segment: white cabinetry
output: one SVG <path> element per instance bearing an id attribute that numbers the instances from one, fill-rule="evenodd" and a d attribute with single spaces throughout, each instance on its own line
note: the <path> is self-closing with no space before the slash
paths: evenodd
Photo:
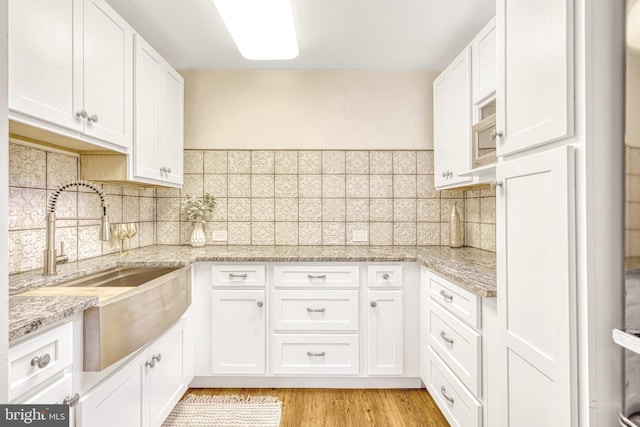
<path id="1" fill-rule="evenodd" d="M 380 264 L 328 263 L 292 263 L 270 264 L 233 264 L 197 263 L 193 265 L 194 303 L 197 317 L 196 328 L 196 378 L 191 385 L 197 387 L 420 387 L 419 377 L 418 308 L 418 267 L 409 263 Z M 405 286 L 405 280 L 409 280 L 412 286 Z"/>
<path id="2" fill-rule="evenodd" d="M 266 331 L 265 320 L 265 290 L 243 290 L 213 289 L 212 294 L 212 361 L 213 365 L 212 374 L 265 374 L 265 335 Z"/>
<path id="3" fill-rule="evenodd" d="M 434 161 L 435 185 L 438 189 L 452 187 L 471 180 L 471 178 L 457 175 L 470 169 L 471 137 L 471 47 L 466 47 L 436 79 L 433 84 L 434 126 Z"/>
<path id="4" fill-rule="evenodd" d="M 133 32 L 127 23 L 112 10 L 104 0 L 11 0 L 9 4 L 9 97 L 10 119 L 38 128 L 123 151 L 132 146 L 133 48 Z"/>
<path id="5" fill-rule="evenodd" d="M 238 375 L 253 374 L 264 374 L 266 363 L 266 330 L 265 269 L 264 265 L 214 265 L 210 267 L 212 280 L 208 284 L 211 289 L 210 309 L 211 339 L 210 343 L 211 365 L 210 374 L 234 374 Z"/>
<path id="6" fill-rule="evenodd" d="M 488 365 L 495 352 L 496 316 L 495 298 L 483 298 L 423 268 L 421 272 L 421 366 L 422 378 L 432 396 L 451 425 L 463 427 L 472 426 L 493 425 L 488 419 L 489 381 L 494 376 L 489 371 Z"/>
<path id="7" fill-rule="evenodd" d="M 188 360 L 194 356 L 187 317 L 183 317 L 159 339 L 81 397 L 76 413 L 76 427 L 95 427 L 120 425 L 133 427 L 138 426 L 160 426 L 188 387 L 192 377 L 191 364 Z"/>
<path id="8" fill-rule="evenodd" d="M 502 133 L 497 145 L 498 157 L 563 138 L 573 134 L 573 0 L 564 0 L 535 2 L 498 0 L 496 6 L 497 40 L 498 45 L 497 130 Z"/>
<path id="9" fill-rule="evenodd" d="M 403 371 L 404 344 L 403 299 L 403 281 L 402 266 L 368 266 L 367 312 L 367 375 L 402 375 Z"/>
<path id="10" fill-rule="evenodd" d="M 182 185 L 183 154 L 183 78 L 169 66 L 167 62 L 136 33 L 135 38 L 135 134 L 133 156 L 133 178 L 142 182 Z"/>
<path id="11" fill-rule="evenodd" d="M 495 425 L 524 427 L 531 426 L 577 426 L 577 394 L 575 237 L 573 148 L 568 146 L 556 149 L 500 163 L 497 168 L 496 177 L 503 184 L 496 190 L 498 291 L 499 326 L 501 331 L 499 362 L 503 369 L 497 370 L 493 378 L 499 386 L 498 400 L 492 401 Z"/>
<path id="12" fill-rule="evenodd" d="M 353 289 L 359 287 L 359 268 L 354 266 L 310 265 L 294 266 L 290 265 L 275 265 L 274 270 L 274 281 L 270 300 L 276 301 L 271 312 L 271 329 L 270 358 L 271 372 L 277 375 L 292 374 L 306 374 L 351 375 L 359 373 L 359 328 L 358 291 Z"/>
<path id="13" fill-rule="evenodd" d="M 73 377 L 72 373 L 73 355 L 73 333 L 71 321 L 18 343 L 9 349 L 9 402 L 19 404 L 70 404 L 70 416 L 73 421 L 73 409 L 80 395 L 73 394 Z"/>
<path id="14" fill-rule="evenodd" d="M 472 94 L 473 105 L 478 105 L 495 96 L 497 82 L 496 79 L 496 38 L 495 17 L 481 30 L 471 43 L 472 49 L 472 75 L 473 77 Z"/>

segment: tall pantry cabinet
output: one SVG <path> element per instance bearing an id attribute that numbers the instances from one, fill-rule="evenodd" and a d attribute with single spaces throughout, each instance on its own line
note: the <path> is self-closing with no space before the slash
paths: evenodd
<path id="1" fill-rule="evenodd" d="M 571 136 L 573 132 L 573 0 L 532 2 L 520 0 L 498 0 L 497 5 L 497 152 L 499 160 L 496 169 L 496 231 L 499 338 L 489 418 L 490 425 L 517 427 L 539 426 L 562 427 L 578 425 L 577 332 L 576 296 L 574 147 L 565 145 L 545 145 Z"/>

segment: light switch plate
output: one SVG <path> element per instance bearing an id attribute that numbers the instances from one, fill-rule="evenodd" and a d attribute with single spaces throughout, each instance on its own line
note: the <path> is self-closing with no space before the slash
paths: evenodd
<path id="1" fill-rule="evenodd" d="M 352 241 L 355 242 L 367 242 L 368 240 L 368 231 L 366 230 L 354 230 L 352 233 Z"/>
<path id="2" fill-rule="evenodd" d="M 223 230 L 219 230 L 221 231 L 212 231 L 212 240 L 215 241 L 227 241 L 227 231 Z"/>

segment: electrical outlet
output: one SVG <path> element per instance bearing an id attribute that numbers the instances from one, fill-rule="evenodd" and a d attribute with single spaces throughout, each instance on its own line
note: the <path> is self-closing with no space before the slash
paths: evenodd
<path id="1" fill-rule="evenodd" d="M 354 230 L 352 233 L 352 241 L 355 242 L 367 242 L 368 240 L 368 231 L 366 230 Z"/>
<path id="2" fill-rule="evenodd" d="M 219 230 L 221 231 L 212 231 L 212 240 L 215 241 L 227 241 L 227 231 L 223 230 Z"/>

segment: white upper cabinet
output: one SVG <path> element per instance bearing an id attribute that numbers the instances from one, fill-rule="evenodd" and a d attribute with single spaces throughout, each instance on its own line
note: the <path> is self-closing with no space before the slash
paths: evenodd
<path id="1" fill-rule="evenodd" d="M 573 132 L 573 36 L 572 27 L 573 17 L 571 0 L 512 1 L 497 0 L 497 44 L 498 48 L 497 127 L 498 134 L 497 155 L 503 156 L 570 136 Z"/>
<path id="2" fill-rule="evenodd" d="M 182 185 L 183 154 L 183 78 L 165 62 L 161 56 L 146 43 L 140 36 L 135 34 L 135 138 L 133 156 L 133 171 L 134 179 L 154 183 Z"/>
<path id="3" fill-rule="evenodd" d="M 10 0 L 9 5 L 9 103 L 10 119 L 38 128 L 95 143 L 106 142 L 105 147 L 125 150 L 132 145 L 133 43 L 133 30 L 102 0 Z"/>
<path id="4" fill-rule="evenodd" d="M 434 164 L 435 178 L 435 185 L 437 189 L 453 187 L 470 181 L 471 178 L 457 175 L 470 169 L 471 131 L 471 47 L 466 47 L 436 79 L 433 85 L 434 113 L 434 142 L 435 160 Z"/>
<path id="5" fill-rule="evenodd" d="M 78 109 L 86 111 L 88 116 L 85 120 L 85 134 L 114 143 L 124 147 L 131 147 L 132 139 L 133 29 L 102 0 L 84 0 L 83 41 L 83 83 L 84 105 Z"/>
<path id="6" fill-rule="evenodd" d="M 486 101 L 495 95 L 496 89 L 496 41 L 495 18 L 488 23 L 474 39 L 472 43 L 473 73 L 473 104 L 478 105 Z"/>

